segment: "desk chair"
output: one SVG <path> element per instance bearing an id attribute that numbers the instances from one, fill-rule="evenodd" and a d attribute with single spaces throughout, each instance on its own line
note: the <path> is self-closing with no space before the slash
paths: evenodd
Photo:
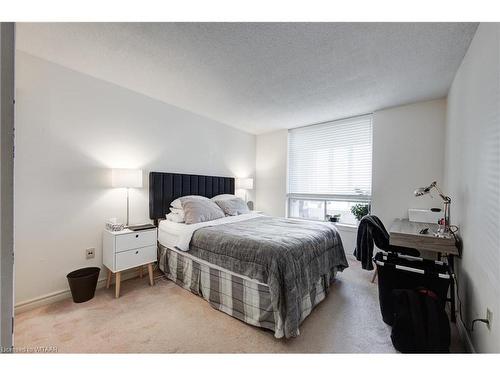
<path id="1" fill-rule="evenodd" d="M 381 250 L 388 252 L 412 256 L 419 257 L 420 253 L 417 249 L 406 247 L 390 245 L 390 236 L 382 222 L 376 215 L 366 215 L 361 220 L 358 227 L 357 242 L 357 252 L 360 244 L 359 243 L 360 239 L 365 238 L 373 242 L 374 245 Z M 371 283 L 374 283 L 377 275 L 377 270 L 375 270 Z M 356 258 L 360 259 L 360 254 L 356 254 Z M 374 254 L 369 254 L 370 259 Z M 364 233 L 360 233 L 360 231 L 368 231 Z"/>

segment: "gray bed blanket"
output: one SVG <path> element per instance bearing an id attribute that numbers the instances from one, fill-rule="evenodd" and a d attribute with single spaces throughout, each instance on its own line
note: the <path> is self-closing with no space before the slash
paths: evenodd
<path id="1" fill-rule="evenodd" d="M 348 267 L 341 239 L 334 225 L 281 218 L 262 216 L 244 221 L 202 228 L 195 231 L 190 244 L 190 254 L 234 272 L 247 276 L 269 285 L 274 310 L 279 312 L 283 320 L 285 338 L 298 336 L 301 312 L 300 305 L 303 297 L 313 289 L 313 284 L 322 277 L 325 282 L 325 287 L 327 291 L 336 272 Z"/>

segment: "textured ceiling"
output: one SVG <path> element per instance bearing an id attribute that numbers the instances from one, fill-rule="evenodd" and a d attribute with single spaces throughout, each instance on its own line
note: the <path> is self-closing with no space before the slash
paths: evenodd
<path id="1" fill-rule="evenodd" d="M 255 134 L 283 128 L 289 128 L 366 113 L 393 106 L 445 96 L 477 27 L 474 23 L 158 23 L 130 23 L 24 24 L 17 24 L 17 49 L 81 72 L 116 84 L 165 102 Z"/>

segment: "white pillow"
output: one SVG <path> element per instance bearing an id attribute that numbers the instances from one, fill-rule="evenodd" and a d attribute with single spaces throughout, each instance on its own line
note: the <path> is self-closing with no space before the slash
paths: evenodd
<path id="1" fill-rule="evenodd" d="M 225 217 L 225 215 L 221 208 L 214 202 L 208 199 L 204 200 L 196 199 L 191 199 L 182 199 L 182 206 L 184 210 L 186 224 L 193 224 L 208 221 L 214 220 Z"/>
<path id="2" fill-rule="evenodd" d="M 178 209 L 182 209 L 182 200 L 187 198 L 192 199 L 197 199 L 206 200 L 210 200 L 207 198 L 202 196 L 196 195 L 187 195 L 189 196 L 185 196 L 175 199 L 172 203 L 171 201 L 171 206 L 174 208 Z"/>
<path id="3" fill-rule="evenodd" d="M 166 218 L 167 220 L 178 223 L 182 223 L 185 222 L 184 217 L 181 217 L 181 215 L 172 212 L 168 214 L 167 213 Z"/>
<path id="4" fill-rule="evenodd" d="M 245 201 L 238 197 L 234 197 L 236 198 L 230 199 L 216 200 L 215 202 L 223 211 L 226 215 L 231 216 L 235 216 L 250 213 L 250 211 Z"/>
<path id="5" fill-rule="evenodd" d="M 180 209 L 172 207 L 170 207 L 170 213 L 172 213 L 180 216 L 182 219 L 183 220 L 185 219 L 184 210 L 182 208 Z"/>
<path id="6" fill-rule="evenodd" d="M 211 198 L 212 201 L 216 201 L 229 200 L 237 198 L 236 195 L 228 194 L 221 194 L 216 196 L 215 196 Z"/>

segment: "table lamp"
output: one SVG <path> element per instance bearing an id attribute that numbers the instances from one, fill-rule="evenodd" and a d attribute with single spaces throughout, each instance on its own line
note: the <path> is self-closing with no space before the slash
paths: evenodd
<path id="1" fill-rule="evenodd" d="M 430 193 L 432 189 L 436 189 L 440 197 L 442 198 L 444 206 L 444 229 L 442 235 L 446 236 L 450 236 L 451 232 L 450 227 L 450 213 L 451 197 L 444 195 L 442 191 L 438 188 L 436 180 L 429 185 L 430 186 L 417 188 L 414 192 L 414 195 L 417 197 L 425 195 Z"/>
<path id="2" fill-rule="evenodd" d="M 138 169 L 112 169 L 112 188 L 127 188 L 127 215 L 126 226 L 129 227 L 129 188 L 143 188 L 143 175 L 142 170 Z"/>
<path id="3" fill-rule="evenodd" d="M 247 190 L 249 190 L 253 189 L 253 182 L 254 184 L 253 178 L 237 178 L 235 182 L 235 188 L 237 189 L 241 189 L 245 190 L 245 201 L 247 201 Z"/>

